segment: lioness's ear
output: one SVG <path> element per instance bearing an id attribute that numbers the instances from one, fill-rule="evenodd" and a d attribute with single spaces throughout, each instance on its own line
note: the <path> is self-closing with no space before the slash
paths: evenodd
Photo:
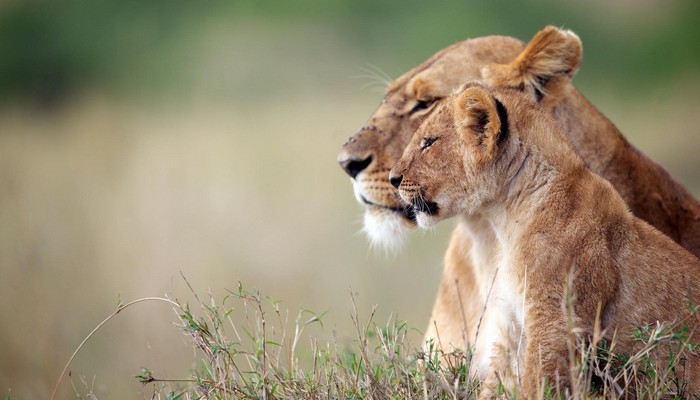
<path id="1" fill-rule="evenodd" d="M 535 35 L 520 55 L 511 64 L 493 64 L 485 66 L 482 70 L 482 75 L 485 82 L 490 85 L 502 87 L 513 87 L 526 91 L 545 108 L 549 108 L 556 104 L 564 93 L 567 84 L 576 72 L 580 64 L 582 56 L 582 47 L 580 39 L 572 32 L 551 26 L 547 26 Z"/>
<path id="2" fill-rule="evenodd" d="M 488 161 L 496 155 L 499 145 L 504 141 L 508 133 L 508 126 L 506 110 L 501 103 L 490 95 L 482 86 L 469 86 L 454 99 L 455 119 L 455 124 L 462 135 L 463 139 L 472 144 L 480 156 L 481 161 Z"/>

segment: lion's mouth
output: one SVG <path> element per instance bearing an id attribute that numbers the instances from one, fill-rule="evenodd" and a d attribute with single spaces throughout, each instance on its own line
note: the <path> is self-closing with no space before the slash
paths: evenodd
<path id="1" fill-rule="evenodd" d="M 414 214 L 418 212 L 423 212 L 429 215 L 437 215 L 439 208 L 436 202 L 431 202 L 421 201 L 417 201 L 412 204 L 413 208 Z"/>
<path id="2" fill-rule="evenodd" d="M 416 214 L 414 210 L 416 206 L 396 207 L 390 207 L 374 203 L 365 198 L 364 196 L 360 195 L 360 197 L 364 204 L 375 207 L 388 210 L 396 213 L 402 216 L 413 223 L 416 223 Z"/>

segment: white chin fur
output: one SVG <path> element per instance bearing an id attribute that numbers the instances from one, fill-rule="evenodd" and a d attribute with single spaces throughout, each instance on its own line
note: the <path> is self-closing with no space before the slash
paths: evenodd
<path id="1" fill-rule="evenodd" d="M 396 251 L 400 249 L 412 227 L 404 218 L 392 211 L 378 208 L 374 208 L 365 210 L 363 230 L 369 239 L 372 247 L 381 248 L 387 251 Z"/>
<path id="2" fill-rule="evenodd" d="M 423 212 L 418 212 L 416 215 L 416 221 L 419 227 L 423 229 L 430 229 L 435 227 L 438 222 L 438 219 Z"/>

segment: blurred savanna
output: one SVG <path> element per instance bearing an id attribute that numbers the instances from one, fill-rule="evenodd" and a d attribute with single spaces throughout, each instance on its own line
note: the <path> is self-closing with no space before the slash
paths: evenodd
<path id="1" fill-rule="evenodd" d="M 408 322 L 410 338 L 419 343 L 433 302 L 450 228 L 449 224 L 427 233 L 416 232 L 396 255 L 371 250 L 360 232 L 362 211 L 353 198 L 351 186 L 335 159 L 340 145 L 367 120 L 382 97 L 386 83 L 450 44 L 471 37 L 502 33 L 526 40 L 548 23 L 576 31 L 583 43 L 583 63 L 573 82 L 639 148 L 664 166 L 699 197 L 700 99 L 700 8 L 696 1 L 586 2 L 440 2 L 304 1 L 272 4 L 249 1 L 198 3 L 156 1 L 136 2 L 106 1 L 11 1 L 0 3 L 0 317 L 0 388 L 18 399 L 47 398 L 65 362 L 85 335 L 120 304 L 139 297 L 166 295 L 183 302 L 194 301 L 183 275 L 200 296 L 221 298 L 241 283 L 274 297 L 293 320 L 301 308 L 323 314 L 323 327 L 313 326 L 305 334 L 329 339 L 335 330 L 340 344 L 354 340 L 351 291 L 362 314 L 378 304 L 376 320 L 385 321 L 391 315 Z M 178 319 L 167 304 L 145 303 L 118 314 L 88 342 L 71 365 L 72 381 L 81 391 L 90 386 L 98 398 L 150 398 L 153 390 L 134 379 L 144 366 L 172 379 L 189 375 L 197 356 L 188 340 L 171 324 Z M 68 379 L 62 383 L 59 399 L 76 396 Z"/>

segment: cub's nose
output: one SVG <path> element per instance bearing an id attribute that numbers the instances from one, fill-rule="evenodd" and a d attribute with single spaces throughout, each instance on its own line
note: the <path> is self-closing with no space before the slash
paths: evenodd
<path id="1" fill-rule="evenodd" d="M 356 176 L 370 165 L 373 159 L 371 155 L 366 158 L 361 160 L 351 159 L 339 160 L 339 163 L 341 167 L 353 180 Z"/>
<path id="2" fill-rule="evenodd" d="M 404 176 L 401 175 L 397 176 L 390 176 L 389 179 L 391 185 L 398 189 L 402 181 L 403 177 Z"/>

